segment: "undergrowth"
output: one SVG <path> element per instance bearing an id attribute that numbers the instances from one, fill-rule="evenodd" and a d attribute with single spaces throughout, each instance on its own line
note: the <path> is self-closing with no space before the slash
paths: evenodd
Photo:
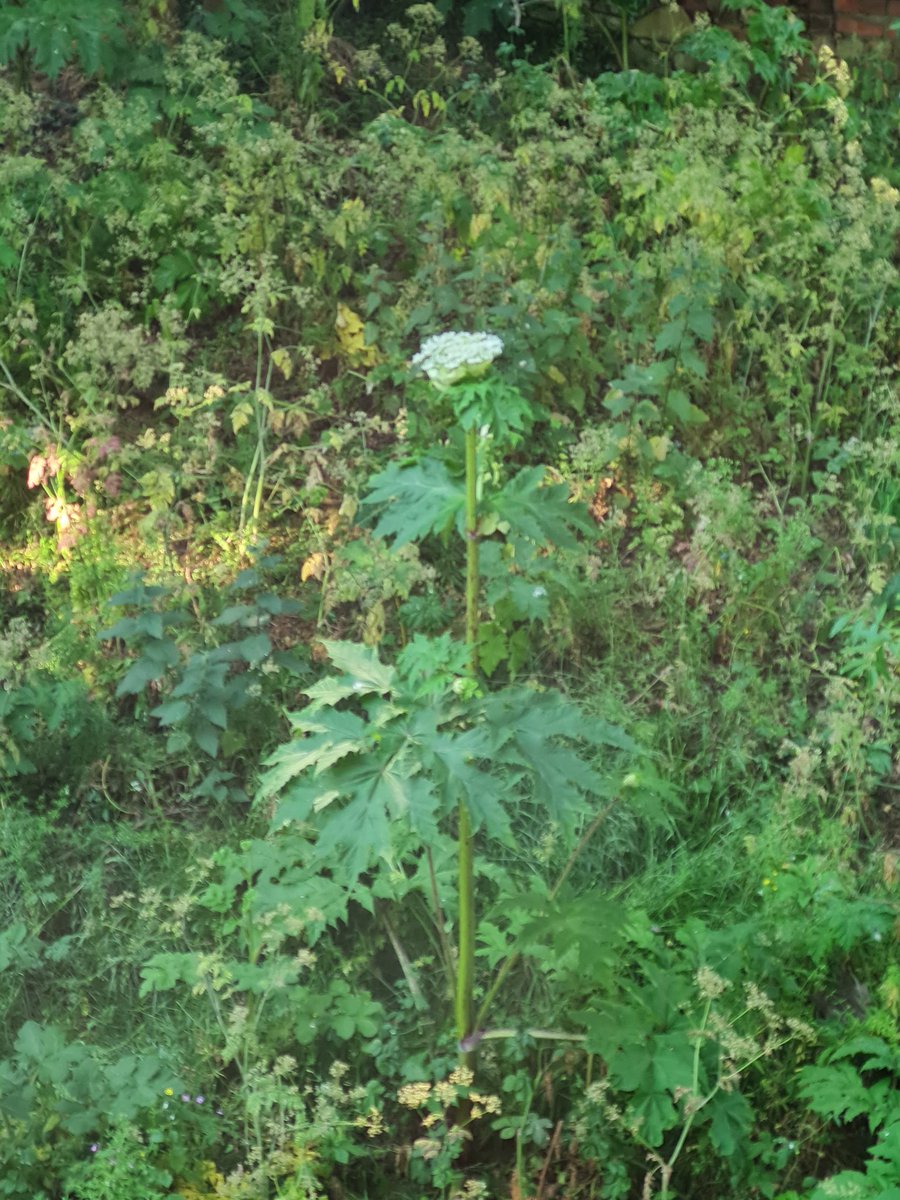
<path id="1" fill-rule="evenodd" d="M 743 4 L 744 38 L 697 18 L 663 32 L 632 5 L 598 18 L 586 4 L 499 4 L 384 6 L 236 1 L 200 6 L 92 1 L 55 14 L 0 3 L 0 613 L 0 994 L 8 1018 L 0 1052 L 0 1195 L 16 1200 L 578 1198 L 888 1200 L 900 1172 L 898 913 L 898 489 L 896 72 L 887 53 L 852 64 L 811 45 L 788 10 Z M 421 374 L 420 343 L 448 332 L 487 331 L 492 360 Z"/>

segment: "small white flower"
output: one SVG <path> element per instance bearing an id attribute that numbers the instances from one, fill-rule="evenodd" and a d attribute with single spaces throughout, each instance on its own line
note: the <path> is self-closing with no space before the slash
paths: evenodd
<path id="1" fill-rule="evenodd" d="M 493 360 L 503 352 L 503 342 L 498 336 L 484 332 L 471 333 L 461 332 L 449 332 L 431 336 L 424 341 L 420 350 L 411 360 L 411 366 L 419 368 L 434 382 L 441 386 L 447 386 L 466 378 L 478 378 L 486 372 Z"/>
<path id="2" fill-rule="evenodd" d="M 546 596 L 546 589 L 542 586 L 535 586 L 532 591 L 532 597 L 536 599 L 542 598 Z"/>

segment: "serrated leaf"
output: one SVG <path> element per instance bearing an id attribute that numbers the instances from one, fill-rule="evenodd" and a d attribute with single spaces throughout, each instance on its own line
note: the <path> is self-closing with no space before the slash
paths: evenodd
<path id="1" fill-rule="evenodd" d="M 857 1071 L 851 1064 L 843 1062 L 827 1066 L 810 1066 L 799 1070 L 800 1093 L 813 1112 L 846 1123 L 869 1111 L 872 1099 L 869 1089 L 865 1087 Z"/>
<path id="2" fill-rule="evenodd" d="M 496 622 L 483 621 L 479 624 L 477 649 L 479 666 L 486 676 L 491 677 L 499 666 L 508 656 L 508 640 L 505 630 Z"/>
<path id="3" fill-rule="evenodd" d="M 141 648 L 141 656 L 164 667 L 174 666 L 179 660 L 180 656 L 176 644 L 168 638 L 146 642 Z"/>
<path id="4" fill-rule="evenodd" d="M 538 693 L 526 688 L 508 689 L 487 699 L 484 713 L 492 728 L 510 730 L 510 739 L 503 752 L 505 761 L 512 761 L 526 768 L 535 784 L 537 797 L 544 802 L 555 819 L 566 821 L 570 817 L 573 799 L 580 794 L 605 795 L 608 789 L 599 776 L 570 743 L 583 734 L 591 741 L 591 723 L 578 708 L 556 692 Z M 600 741 L 600 731 L 594 730 L 594 738 Z"/>
<path id="5" fill-rule="evenodd" d="M 217 757 L 219 748 L 219 735 L 214 726 L 206 721 L 201 720 L 196 723 L 191 731 L 192 738 L 200 748 L 211 757 Z"/>
<path id="6" fill-rule="evenodd" d="M 660 1145 L 666 1132 L 678 1122 L 679 1118 L 674 1106 L 668 1096 L 660 1092 L 651 1092 L 636 1100 L 630 1107 L 629 1116 L 640 1121 L 640 1138 L 653 1148 Z"/>
<path id="7" fill-rule="evenodd" d="M 214 626 L 225 626 L 252 619 L 255 614 L 255 610 L 250 605 L 244 604 L 238 604 L 226 607 L 212 623 Z"/>
<path id="8" fill-rule="evenodd" d="M 610 387 L 626 395 L 641 395 L 658 396 L 671 375 L 673 365 L 671 360 L 659 360 L 644 366 L 631 363 L 626 365 L 623 377 L 610 381 Z"/>
<path id="9" fill-rule="evenodd" d="M 562 548 L 575 548 L 578 544 L 573 532 L 575 527 L 589 528 L 586 513 L 570 504 L 568 487 L 563 484 L 543 487 L 545 471 L 542 466 L 522 470 L 493 497 L 492 507 L 509 526 L 511 531 L 542 546 L 550 545 Z"/>
<path id="10" fill-rule="evenodd" d="M 708 1111 L 710 1118 L 710 1139 L 714 1147 L 722 1157 L 731 1157 L 739 1145 L 745 1144 L 749 1132 L 753 1123 L 753 1110 L 744 1096 L 738 1091 L 725 1092 L 720 1090 L 709 1103 Z"/>
<path id="11" fill-rule="evenodd" d="M 666 323 L 660 331 L 654 342 L 654 348 L 657 353 L 662 353 L 677 350 L 684 336 L 685 326 L 682 320 L 674 320 Z"/>
<path id="12" fill-rule="evenodd" d="M 133 663 L 119 684 L 116 689 L 116 696 L 140 694 L 148 684 L 162 677 L 165 671 L 165 667 L 146 658 L 142 658 Z"/>
<path id="13" fill-rule="evenodd" d="M 321 801 L 322 808 L 340 796 L 340 792 L 335 789 L 323 791 L 322 787 L 314 783 L 302 783 L 298 782 L 290 786 L 276 808 L 269 827 L 273 832 L 292 822 L 307 824 L 316 806 Z"/>
<path id="14" fill-rule="evenodd" d="M 705 413 L 691 402 L 686 392 L 681 389 L 674 388 L 669 390 L 666 399 L 666 410 L 674 417 L 684 425 L 694 426 L 706 423 L 708 419 Z"/>
<path id="15" fill-rule="evenodd" d="M 474 764 L 489 757 L 497 744 L 487 729 L 477 726 L 467 730 L 450 732 L 436 731 L 423 739 L 423 746 L 439 765 L 444 776 L 443 784 L 452 804 L 463 798 L 468 802 L 478 799 L 480 794 L 490 790 L 492 782 L 487 775 Z"/>
<path id="16" fill-rule="evenodd" d="M 249 665 L 254 666 L 259 664 L 271 653 L 272 645 L 270 638 L 264 633 L 258 633 L 240 640 L 236 645 L 240 655 Z"/>
<path id="17" fill-rule="evenodd" d="M 545 587 L 520 576 L 512 576 L 508 583 L 509 596 L 522 618 L 531 621 L 546 621 L 549 616 L 550 608 L 549 596 Z"/>
<path id="18" fill-rule="evenodd" d="M 164 726 L 172 725 L 184 719 L 190 711 L 189 703 L 180 699 L 167 701 L 153 709 L 150 714 L 154 717 Z"/>
<path id="19" fill-rule="evenodd" d="M 201 697 L 197 705 L 197 710 L 208 722 L 222 730 L 227 729 L 228 719 L 226 707 L 222 701 L 211 697 Z"/>
<path id="20" fill-rule="evenodd" d="M 283 745 L 274 751 L 264 762 L 270 769 L 264 773 L 260 782 L 260 795 L 265 798 L 281 790 L 285 784 L 304 771 L 321 763 L 330 765 L 346 755 L 363 750 L 369 745 L 365 739 L 367 724 L 354 713 L 329 710 L 314 720 L 301 714 L 291 714 L 290 718 L 297 729 L 308 736 Z"/>
<path id="21" fill-rule="evenodd" d="M 460 426 L 465 430 L 487 426 L 498 441 L 518 444 L 523 434 L 534 424 L 534 408 L 515 387 L 494 377 L 475 382 L 465 382 L 449 390 L 456 418 Z"/>
<path id="22" fill-rule="evenodd" d="M 329 865 L 340 855 L 347 880 L 355 880 L 379 858 L 389 858 L 391 845 L 390 824 L 383 805 L 371 802 L 367 795 L 359 795 L 335 813 L 320 832 L 316 845 L 316 855 Z"/>
<path id="23" fill-rule="evenodd" d="M 394 545 L 398 547 L 431 534 L 441 534 L 450 528 L 462 512 L 465 502 L 465 495 L 461 484 L 451 478 L 443 463 L 433 458 L 425 458 L 418 465 L 402 468 L 394 464 L 371 480 L 371 490 L 362 502 L 365 506 L 387 505 L 374 528 L 374 536 L 394 539 Z"/>
<path id="24" fill-rule="evenodd" d="M 325 641 L 323 645 L 332 663 L 340 670 L 363 685 L 363 689 L 384 693 L 390 692 L 396 672 L 393 667 L 381 663 L 375 649 L 354 642 L 338 641 Z"/>

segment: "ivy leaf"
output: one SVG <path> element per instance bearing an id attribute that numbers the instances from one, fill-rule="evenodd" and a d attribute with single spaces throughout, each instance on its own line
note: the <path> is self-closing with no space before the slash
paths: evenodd
<path id="1" fill-rule="evenodd" d="M 427 456 L 418 465 L 403 468 L 393 465 L 372 480 L 372 489 L 362 502 L 366 506 L 386 505 L 374 529 L 375 537 L 393 538 L 396 548 L 431 534 L 441 534 L 451 527 L 465 507 L 465 493 L 460 484 L 452 479 L 442 462 Z"/>

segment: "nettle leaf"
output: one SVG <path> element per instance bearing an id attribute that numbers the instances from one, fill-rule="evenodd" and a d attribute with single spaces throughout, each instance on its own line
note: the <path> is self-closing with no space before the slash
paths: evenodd
<path id="1" fill-rule="evenodd" d="M 119 696 L 140 694 L 149 683 L 161 678 L 165 672 L 165 665 L 146 658 L 142 658 L 133 663 L 116 688 L 116 695 Z"/>
<path id="2" fill-rule="evenodd" d="M 188 702 L 183 700 L 170 700 L 158 706 L 151 711 L 150 715 L 154 717 L 164 726 L 172 725 L 184 719 L 190 713 L 190 706 Z"/>
<path id="3" fill-rule="evenodd" d="M 191 736 L 196 743 L 205 753 L 214 758 L 218 756 L 219 746 L 219 734 L 215 727 L 206 720 L 198 719 L 191 728 Z"/>
<path id="4" fill-rule="evenodd" d="M 668 413 L 681 423 L 688 426 L 704 424 L 708 419 L 707 415 L 699 408 L 691 402 L 687 392 L 678 388 L 671 388 L 666 395 L 666 409 Z"/>
<path id="5" fill-rule="evenodd" d="M 365 506 L 386 505 L 374 529 L 375 537 L 394 538 L 394 546 L 398 547 L 432 534 L 443 534 L 454 524 L 464 509 L 465 495 L 462 484 L 451 477 L 443 463 L 433 458 L 427 457 L 413 467 L 390 466 L 371 481 L 371 490 L 362 502 Z"/>
<path id="6" fill-rule="evenodd" d="M 573 532 L 575 528 L 590 529 L 586 514 L 571 505 L 569 490 L 566 484 L 542 486 L 546 472 L 542 466 L 522 470 L 493 497 L 492 506 L 501 519 L 507 523 L 513 533 L 537 543 L 562 548 L 575 548 L 578 544 Z"/>
<path id="7" fill-rule="evenodd" d="M 642 366 L 632 363 L 626 365 L 624 377 L 610 381 L 610 387 L 627 395 L 659 395 L 664 386 L 669 379 L 674 365 L 671 360 L 665 359 Z"/>

